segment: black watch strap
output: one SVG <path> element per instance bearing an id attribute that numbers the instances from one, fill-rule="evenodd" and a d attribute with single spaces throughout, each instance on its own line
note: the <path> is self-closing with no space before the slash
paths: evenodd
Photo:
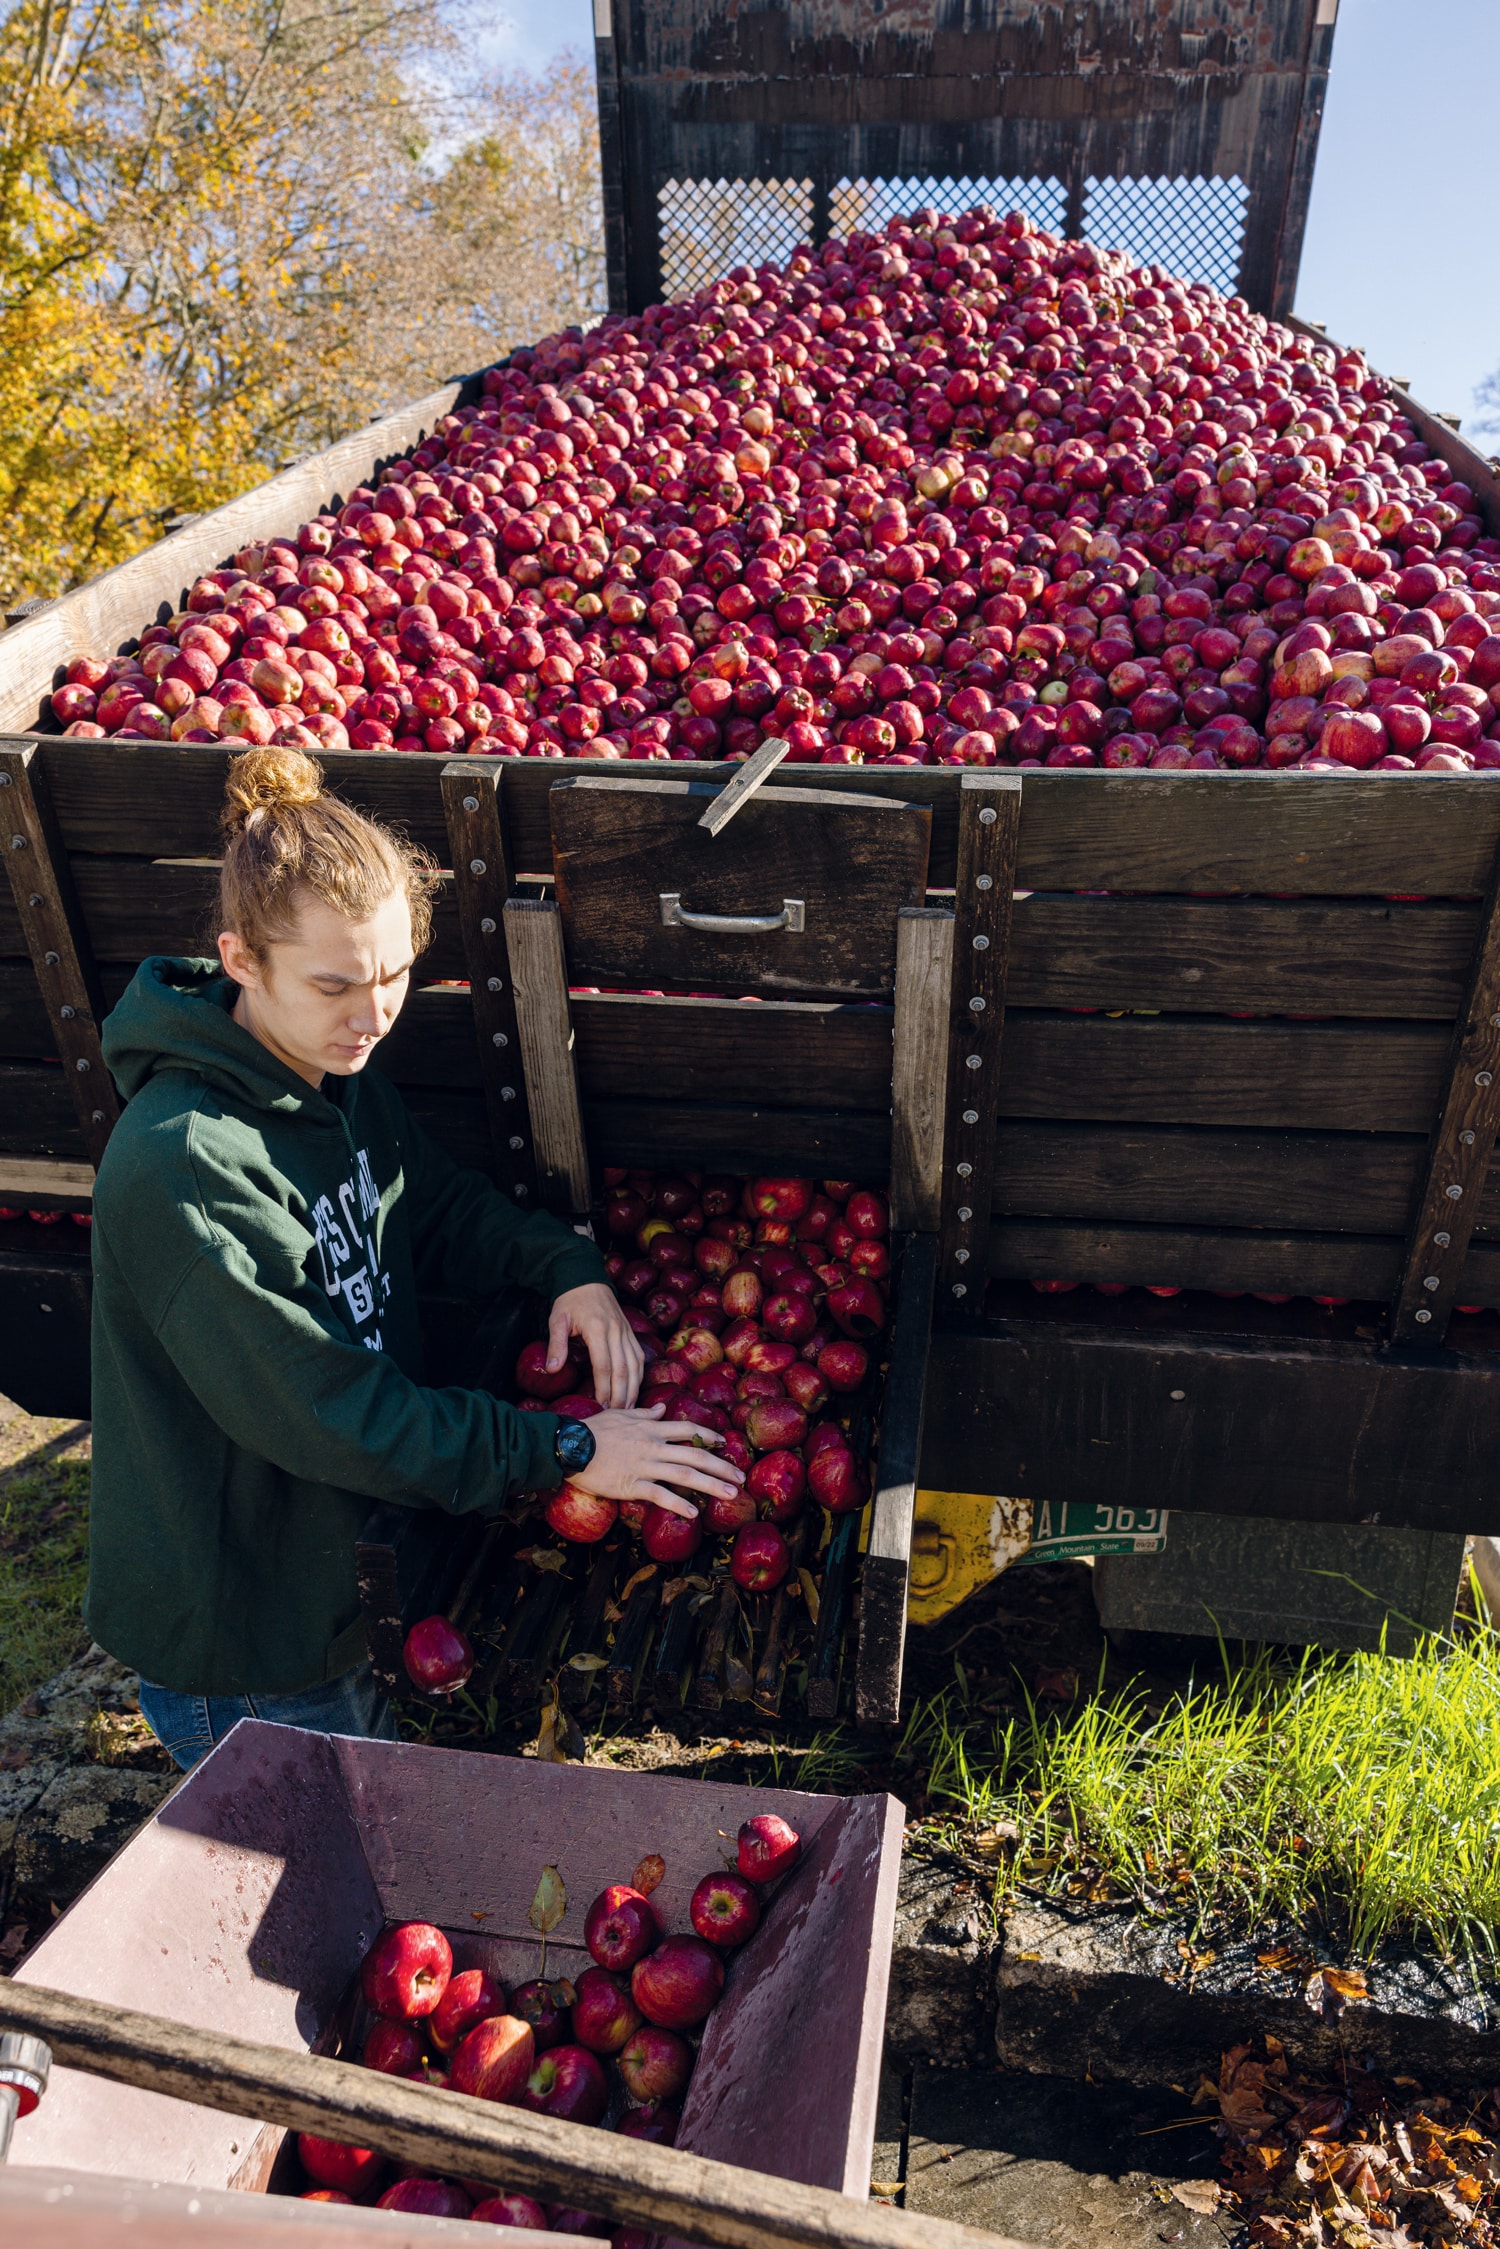
<path id="1" fill-rule="evenodd" d="M 595 1450 L 595 1439 L 586 1422 L 577 1418 L 564 1416 L 558 1422 L 554 1446 L 555 1456 L 565 1475 L 570 1476 L 584 1470 L 592 1460 Z"/>

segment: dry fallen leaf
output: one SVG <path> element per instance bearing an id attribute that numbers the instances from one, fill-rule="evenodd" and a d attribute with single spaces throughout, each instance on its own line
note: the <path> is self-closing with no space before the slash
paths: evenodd
<path id="1" fill-rule="evenodd" d="M 627 1580 L 616 1598 L 619 1605 L 622 1610 L 634 1590 L 643 1583 L 657 1576 L 657 1564 L 648 1563 L 634 1572 Z"/>
<path id="2" fill-rule="evenodd" d="M 544 1936 L 558 1926 L 566 1910 L 567 1894 L 557 1867 L 549 1864 L 544 1866 L 528 1914 L 531 1926 Z"/>
<path id="3" fill-rule="evenodd" d="M 820 1599 L 816 1583 L 810 1571 L 802 1566 L 797 1573 L 810 1618 L 815 1625 L 819 1620 Z"/>
<path id="4" fill-rule="evenodd" d="M 632 1879 L 633 1887 L 643 1895 L 649 1896 L 660 1884 L 666 1872 L 665 1862 L 660 1855 L 652 1853 L 644 1857 L 636 1868 Z"/>
<path id="5" fill-rule="evenodd" d="M 1187 2181 L 1174 2183 L 1170 2190 L 1173 2199 L 1197 2214 L 1212 2215 L 1220 2206 L 1222 2192 L 1216 2181 Z"/>

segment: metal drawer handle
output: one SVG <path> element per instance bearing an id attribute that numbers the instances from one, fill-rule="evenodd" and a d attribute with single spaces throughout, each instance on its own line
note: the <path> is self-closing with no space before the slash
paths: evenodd
<path id="1" fill-rule="evenodd" d="M 781 911 L 774 914 L 727 915 L 691 912 L 682 906 L 680 893 L 659 893 L 662 924 L 669 927 L 682 927 L 702 933 L 731 935 L 772 933 L 781 930 L 801 934 L 805 929 L 805 903 L 799 899 L 784 899 Z"/>

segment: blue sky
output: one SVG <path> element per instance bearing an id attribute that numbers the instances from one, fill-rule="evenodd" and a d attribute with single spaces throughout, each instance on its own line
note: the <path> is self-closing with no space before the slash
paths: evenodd
<path id="1" fill-rule="evenodd" d="M 1416 394 L 1434 410 L 1460 413 L 1471 430 L 1476 416 L 1475 385 L 1500 366 L 1500 228 L 1493 166 L 1495 86 L 1500 85 L 1500 0 L 1342 0 L 1296 309 L 1344 342 L 1363 346 L 1384 373 L 1411 377 Z M 592 0 L 509 0 L 483 42 L 486 59 L 536 70 L 564 45 L 592 52 Z"/>

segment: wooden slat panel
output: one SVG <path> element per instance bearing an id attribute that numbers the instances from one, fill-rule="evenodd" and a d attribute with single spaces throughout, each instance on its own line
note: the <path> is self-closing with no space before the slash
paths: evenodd
<path id="1" fill-rule="evenodd" d="M 452 880 L 467 968 L 479 1075 L 490 1121 L 495 1179 L 521 1202 L 528 1202 L 537 1192 L 536 1162 L 523 1076 L 517 1070 L 519 1039 L 515 995 L 504 920 L 504 906 L 511 893 L 511 874 L 500 812 L 498 772 L 495 759 L 449 760 L 440 777 L 453 871 Z"/>
<path id="2" fill-rule="evenodd" d="M 1479 924 L 1476 904 L 1078 897 L 1039 893 L 1016 902 L 1008 996 L 1012 1006 L 1167 1009 L 1180 1012 L 1453 1019 Z"/>
<path id="3" fill-rule="evenodd" d="M 999 1111 L 1003 1116 L 1269 1126 L 1309 1129 L 1423 1133 L 1428 1129 L 1440 1093 L 1449 1034 L 1441 1024 L 1284 1023 L 1216 1019 L 1010 1013 Z"/>
<path id="4" fill-rule="evenodd" d="M 754 1172 L 780 1168 L 808 1174 L 874 1180 L 887 1177 L 890 1158 L 890 1118 L 885 1114 L 672 1104 L 619 1100 L 604 1104 L 585 1100 L 582 1110 L 589 1147 L 596 1162 L 657 1168 L 672 1165 Z"/>
<path id="5" fill-rule="evenodd" d="M 1500 886 L 1500 861 L 1498 857 L 1484 909 L 1482 926 L 1444 1072 L 1441 1108 L 1436 1118 L 1391 1315 L 1391 1335 L 1394 1342 L 1442 1341 L 1455 1302 L 1471 1235 L 1479 1214 L 1479 1197 L 1500 1125 Z"/>
<path id="6" fill-rule="evenodd" d="M 377 474 L 384 463 L 410 450 L 464 396 L 463 384 L 450 384 L 400 409 L 212 511 L 58 601 L 6 634 L 0 656 L 0 729 L 17 730 L 36 726 L 58 668 L 80 654 L 111 655 L 135 639 L 161 612 L 178 607 L 194 580 L 250 541 L 294 532 L 297 524 Z"/>
<path id="7" fill-rule="evenodd" d="M 74 855 L 72 871 L 86 927 L 97 959 L 135 964 L 156 953 L 202 955 L 211 948 L 218 875 L 216 866 L 168 861 Z M 445 882 L 434 902 L 434 940 L 420 964 L 422 974 L 432 978 L 465 977 L 466 970 L 451 884 Z"/>
<path id="8" fill-rule="evenodd" d="M 53 1158 L 73 1163 L 89 1161 L 74 1107 L 61 1064 L 0 1064 L 0 1153 Z"/>
<path id="9" fill-rule="evenodd" d="M 550 798 L 558 886 L 572 979 L 609 986 L 813 994 L 851 998 L 889 996 L 894 986 L 896 912 L 925 900 L 929 823 L 926 813 L 892 798 L 762 787 L 719 837 L 706 836 L 698 821 L 718 792 L 687 779 L 633 780 L 616 778 L 558 782 Z M 663 924 L 661 900 L 675 893 L 685 913 L 752 919 L 780 914 L 788 900 L 801 903 L 806 927 L 718 932 Z"/>
<path id="10" fill-rule="evenodd" d="M 660 1100 L 802 1109 L 822 1107 L 888 1112 L 891 1098 L 892 1011 L 887 1007 L 822 1002 L 742 1001 L 683 998 L 663 999 L 573 992 L 575 1055 L 583 1100 L 598 1107 L 638 1101 L 643 1093 Z"/>
<path id="11" fill-rule="evenodd" d="M 863 1725 L 894 1726 L 899 1719 L 915 1493 L 922 1451 L 930 1338 L 937 1286 L 938 1238 L 934 1232 L 909 1237 L 899 1252 L 899 1292 L 885 1393 L 875 1488 L 862 1579 L 855 1695 L 856 1718 Z"/>
<path id="12" fill-rule="evenodd" d="M 1004 1318 L 982 1331 L 934 1337 L 922 1477 L 927 1488 L 1018 1494 L 1029 1498 L 1452 1531 L 1500 1534 L 1500 1495 L 1494 1475 L 1494 1432 L 1500 1413 L 1500 1352 L 1406 1354 L 1369 1342 L 1274 1341 L 1250 1332 L 1193 1333 L 1192 1311 L 1171 1302 L 1171 1327 L 1152 1320 L 1136 1330 L 1052 1319 Z M 1211 1315 L 1230 1317 L 1237 1307 L 1213 1305 Z"/>
<path id="13" fill-rule="evenodd" d="M 1041 890 L 1348 896 L 1418 893 L 1443 899 L 1482 896 L 1500 833 L 1500 791 L 1482 776 L 1364 775 L 1353 781 L 1316 775 L 1042 771 L 1028 772 L 1017 876 L 1021 888 Z M 777 789 L 880 791 L 933 809 L 929 885 L 950 889 L 956 876 L 958 773 L 955 769 L 781 768 Z M 547 797 L 558 775 L 555 763 L 522 759 L 506 764 L 507 825 L 517 871 L 546 872 L 553 863 Z M 694 777 L 721 785 L 733 768 L 704 765 Z M 580 763 L 568 772 L 601 771 Z"/>
<path id="14" fill-rule="evenodd" d="M 953 968 L 954 916 L 944 909 L 909 908 L 899 914 L 891 1089 L 892 1149 L 890 1193 L 893 1229 L 935 1234 L 941 1222 L 943 1166 L 948 1096 L 947 1043 Z"/>
<path id="15" fill-rule="evenodd" d="M 537 1188 L 548 1207 L 562 1215 L 580 1216 L 588 1210 L 590 1199 L 589 1152 L 580 1111 L 560 908 L 553 900 L 511 898 L 503 909 L 518 1031 L 519 1059 L 524 1065 L 524 1094 L 529 1106 Z"/>
<path id="16" fill-rule="evenodd" d="M 1400 1270 L 1402 1249 L 1399 1238 L 1219 1230 L 1007 1219 L 991 1225 L 988 1272 L 994 1279 L 1067 1280 L 1190 1289 L 1263 1291 L 1279 1294 L 1344 1297 L 1376 1306 L 1388 1299 Z M 1500 1247 L 1474 1242 L 1466 1255 L 1456 1296 L 1465 1304 L 1500 1305 Z"/>
<path id="17" fill-rule="evenodd" d="M 996 1216 L 1063 1217 L 1108 1221 L 1403 1235 L 1425 1146 L 1418 1137 L 1300 1134 L 1163 1127 L 1006 1123 L 998 1134 L 993 1212 Z"/>
<path id="18" fill-rule="evenodd" d="M 40 751 L 66 845 L 72 852 L 127 852 L 147 856 L 212 856 L 217 853 L 225 774 L 232 751 L 217 744 L 153 745 L 47 738 Z M 448 842 L 440 788 L 443 759 L 437 756 L 318 751 L 329 786 L 365 812 L 400 829 L 447 864 Z"/>

